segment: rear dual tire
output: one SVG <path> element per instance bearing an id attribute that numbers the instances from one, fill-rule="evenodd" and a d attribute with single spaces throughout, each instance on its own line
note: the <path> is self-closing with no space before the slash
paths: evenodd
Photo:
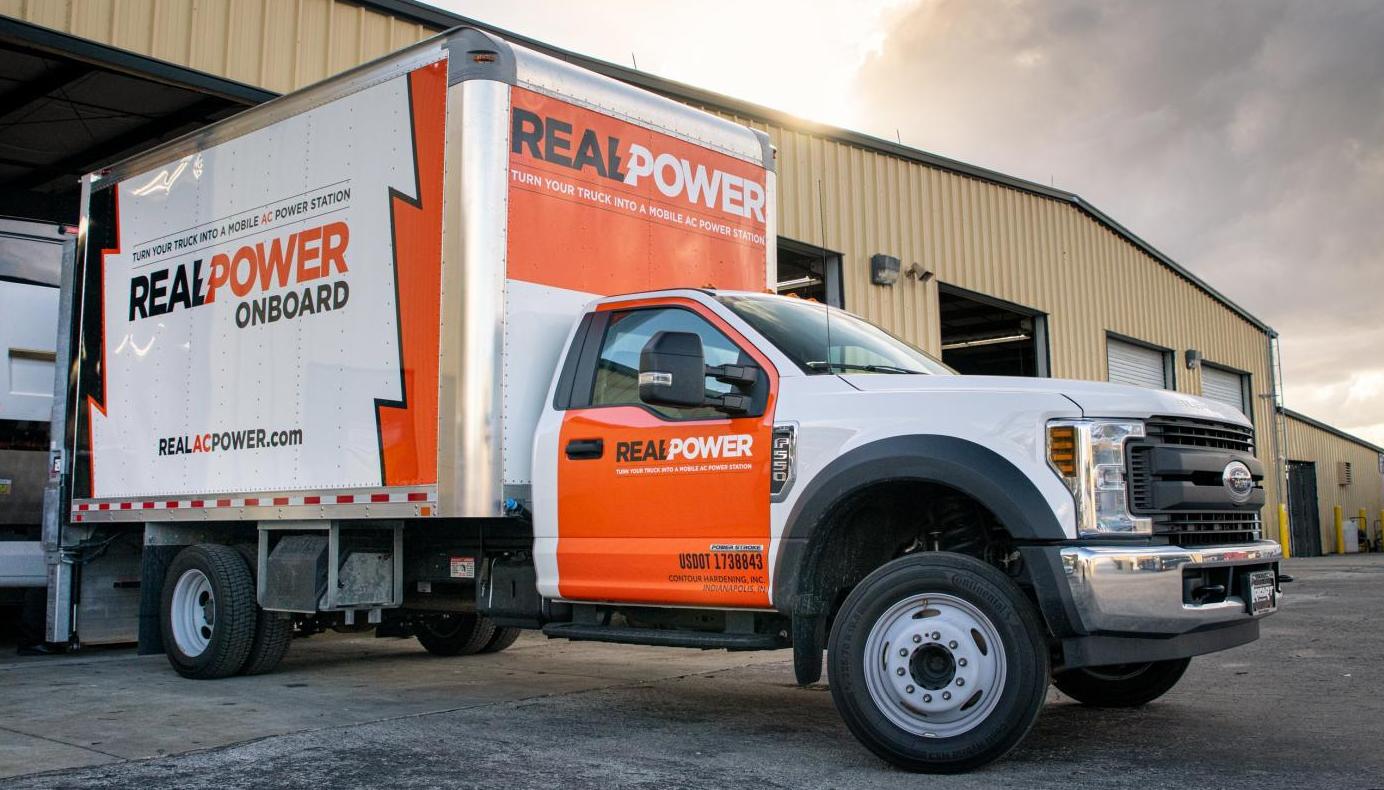
<path id="1" fill-rule="evenodd" d="M 520 634 L 520 629 L 498 626 L 489 618 L 471 613 L 455 613 L 424 619 L 415 626 L 415 635 L 419 642 L 429 653 L 439 656 L 452 656 L 499 652 L 513 644 Z"/>
<path id="2" fill-rule="evenodd" d="M 1033 605 L 1013 581 L 993 567 L 966 555 L 939 552 L 913 555 L 889 562 L 866 577 L 849 595 L 836 616 L 830 639 L 828 665 L 832 698 L 849 729 L 870 751 L 901 769 L 931 773 L 953 773 L 971 770 L 1003 757 L 1020 742 L 1032 726 L 1044 705 L 1050 670 L 1045 634 Z"/>
<path id="3" fill-rule="evenodd" d="M 165 653 L 176 673 L 191 679 L 217 679 L 239 674 L 263 674 L 275 668 L 287 652 L 292 636 L 292 623 L 258 607 L 252 563 L 240 548 L 212 544 L 199 544 L 182 549 L 168 568 L 161 597 L 160 624 Z"/>

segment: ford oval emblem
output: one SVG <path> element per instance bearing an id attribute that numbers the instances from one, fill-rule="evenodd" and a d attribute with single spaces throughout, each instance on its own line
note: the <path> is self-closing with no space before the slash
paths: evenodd
<path id="1" fill-rule="evenodd" d="M 1239 461 L 1231 461 L 1224 469 L 1222 475 L 1222 482 L 1232 500 L 1238 503 L 1247 502 L 1254 490 L 1254 482 L 1252 474 L 1247 465 Z"/>

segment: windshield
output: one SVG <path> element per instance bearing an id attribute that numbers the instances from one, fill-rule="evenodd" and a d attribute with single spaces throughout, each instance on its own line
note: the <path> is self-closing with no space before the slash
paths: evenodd
<path id="1" fill-rule="evenodd" d="M 720 301 L 764 336 L 806 373 L 862 373 L 951 375 L 955 372 L 929 355 L 854 315 L 813 302 L 774 296 L 736 296 L 718 296 Z"/>

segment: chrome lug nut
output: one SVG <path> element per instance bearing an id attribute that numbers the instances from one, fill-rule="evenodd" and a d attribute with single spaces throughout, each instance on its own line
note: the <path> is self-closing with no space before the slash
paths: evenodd
<path id="1" fill-rule="evenodd" d="M 906 688 L 906 693 L 910 693 L 908 694 L 914 693 L 915 689 L 915 687 L 909 684 Z"/>
<path id="2" fill-rule="evenodd" d="M 944 700 L 950 700 L 951 696 L 950 692 L 943 692 L 943 696 L 942 694 Z"/>
<path id="3" fill-rule="evenodd" d="M 926 693 L 923 697 L 923 701 L 926 703 L 931 703 L 932 701 L 932 696 Z"/>
<path id="4" fill-rule="evenodd" d="M 957 660 L 958 666 L 963 667 L 967 666 L 967 659 L 963 658 Z"/>
<path id="5" fill-rule="evenodd" d="M 902 677 L 905 673 L 905 669 L 901 667 L 896 670 L 896 674 Z"/>
<path id="6" fill-rule="evenodd" d="M 916 644 L 921 642 L 923 638 L 919 635 L 915 634 L 912 638 L 913 642 Z"/>
<path id="7" fill-rule="evenodd" d="M 966 685 L 965 684 L 964 678 L 957 678 L 956 680 L 956 684 L 958 687 Z"/>
<path id="8" fill-rule="evenodd" d="M 905 657 L 909 654 L 908 653 L 907 649 L 900 648 L 899 653 L 900 657 Z"/>
<path id="9" fill-rule="evenodd" d="M 940 640 L 940 632 L 935 631 L 931 633 L 931 638 L 935 641 Z"/>
<path id="10" fill-rule="evenodd" d="M 958 644 L 954 639 L 948 643 L 948 647 L 954 650 L 958 648 Z"/>

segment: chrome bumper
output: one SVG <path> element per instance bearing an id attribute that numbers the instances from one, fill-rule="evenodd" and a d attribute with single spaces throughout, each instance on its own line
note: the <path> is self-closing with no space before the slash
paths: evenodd
<path id="1" fill-rule="evenodd" d="M 1253 620 L 1244 599 L 1232 594 L 1223 601 L 1199 605 L 1184 602 L 1183 571 L 1189 568 L 1261 565 L 1281 560 L 1281 547 L 1270 540 L 1247 544 L 1201 548 L 1089 546 L 1060 548 L 1061 565 L 1077 612 L 1087 633 L 1114 632 L 1152 634 L 1180 634 L 1204 627 Z"/>

